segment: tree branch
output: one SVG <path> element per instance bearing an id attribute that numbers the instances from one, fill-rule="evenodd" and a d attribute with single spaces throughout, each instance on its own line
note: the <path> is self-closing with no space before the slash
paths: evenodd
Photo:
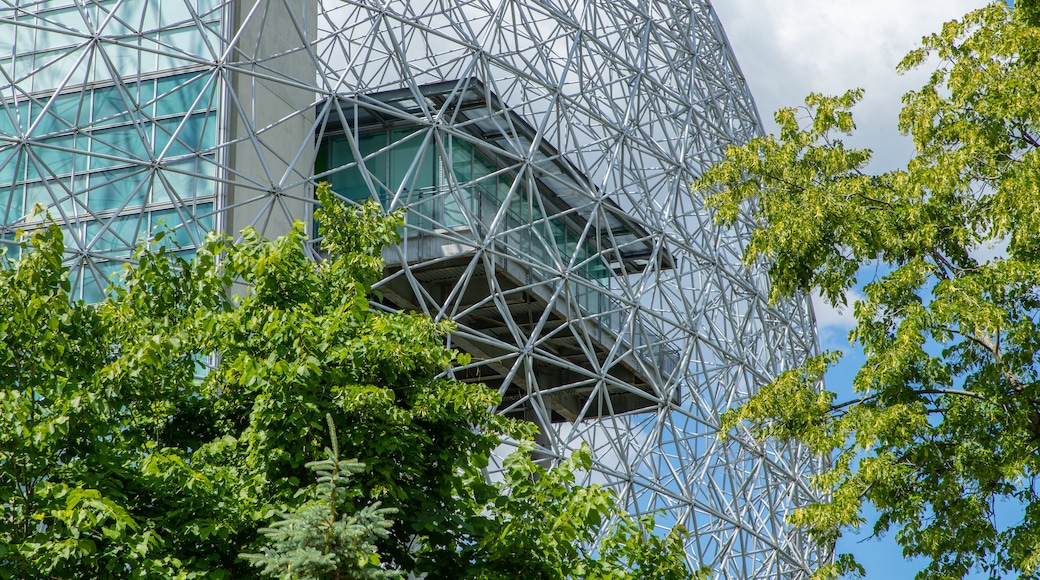
<path id="1" fill-rule="evenodd" d="M 939 269 L 938 275 L 944 280 L 951 280 L 951 272 L 957 272 L 959 269 L 950 262 L 940 251 L 932 249 L 929 253 L 935 262 L 935 264 Z"/>
<path id="2" fill-rule="evenodd" d="M 934 395 L 950 395 L 970 397 L 979 400 L 985 400 L 984 396 L 978 393 L 961 389 L 954 389 L 929 389 L 915 390 L 914 393 L 921 396 Z M 869 401 L 878 398 L 879 394 L 872 394 L 831 406 L 831 411 L 836 411 L 842 408 Z"/>
<path id="3" fill-rule="evenodd" d="M 1023 123 L 1013 123 L 1013 126 L 1017 128 L 1019 132 L 1017 134 L 1013 131 L 1009 132 L 1010 136 L 1026 143 L 1036 148 L 1040 148 L 1040 142 L 1034 137 L 1026 131 L 1026 128 Z"/>
<path id="4" fill-rule="evenodd" d="M 1017 376 L 1003 368 L 1001 351 L 999 344 L 999 333 L 996 343 L 988 334 L 979 329 L 975 329 L 974 338 L 968 337 L 973 341 L 988 350 L 992 355 L 1000 373 L 1011 385 L 1016 392 L 1022 391 L 1024 387 Z"/>

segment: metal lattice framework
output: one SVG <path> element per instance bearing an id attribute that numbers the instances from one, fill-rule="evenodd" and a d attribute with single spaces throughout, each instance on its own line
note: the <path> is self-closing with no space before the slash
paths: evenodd
<path id="1" fill-rule="evenodd" d="M 387 277 L 380 285 L 385 308 L 413 309 L 459 322 L 451 345 L 474 355 L 471 364 L 451 371 L 462 380 L 481 381 L 501 390 L 503 413 L 533 421 L 541 428 L 538 453 L 548 462 L 587 442 L 594 450 L 595 468 L 588 479 L 613 487 L 634 513 L 656 512 L 661 525 L 684 524 L 692 533 L 688 546 L 692 564 L 711 567 L 719 578 L 801 578 L 828 555 L 783 523 L 791 509 L 816 497 L 805 480 L 822 465 L 797 444 L 774 448 L 719 435 L 719 417 L 781 371 L 797 366 L 817 348 L 807 300 L 768 304 L 765 271 L 740 263 L 750 224 L 726 230 L 713 225 L 700 197 L 688 184 L 727 147 L 759 132 L 757 113 L 708 0 L 44 0 L 0 0 L 0 240 L 9 243 L 15 230 L 35 227 L 31 207 L 42 202 L 64 225 L 76 296 L 96 298 L 139 240 L 161 225 L 175 230 L 170 239 L 188 254 L 210 228 L 234 233 L 249 223 L 268 235 L 282 234 L 294 218 L 310 222 L 314 184 L 325 179 L 348 202 L 374 197 L 387 208 L 409 207 L 403 244 L 386 251 Z"/>

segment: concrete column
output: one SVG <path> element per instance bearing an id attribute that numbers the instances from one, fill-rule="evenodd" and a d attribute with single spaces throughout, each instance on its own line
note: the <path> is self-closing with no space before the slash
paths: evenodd
<path id="1" fill-rule="evenodd" d="M 254 225 L 260 234 L 272 238 L 287 232 L 294 220 L 304 221 L 310 234 L 312 228 L 313 192 L 308 180 L 313 175 L 314 147 L 315 92 L 301 87 L 314 86 L 317 73 L 313 59 L 309 56 L 310 44 L 317 37 L 317 0 L 247 0 L 233 4 L 235 29 L 239 31 L 229 59 L 230 79 L 226 99 L 228 187 L 225 199 L 225 232 L 235 235 L 247 225 Z"/>

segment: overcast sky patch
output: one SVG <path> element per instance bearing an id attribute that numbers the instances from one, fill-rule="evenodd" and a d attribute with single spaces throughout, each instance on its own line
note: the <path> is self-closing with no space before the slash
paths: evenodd
<path id="1" fill-rule="evenodd" d="M 924 67 L 901 77 L 894 70 L 905 54 L 920 45 L 923 36 L 940 30 L 942 24 L 986 3 L 978 0 L 877 0 L 869 2 L 845 0 L 717 0 L 714 5 L 751 89 L 768 133 L 776 132 L 772 113 L 781 107 L 802 105 L 808 93 L 840 94 L 852 88 L 865 88 L 866 96 L 854 112 L 858 128 L 857 136 L 848 143 L 874 150 L 872 170 L 881 171 L 902 167 L 913 148 L 909 139 L 899 134 L 897 124 L 902 94 L 922 86 L 934 67 Z"/>

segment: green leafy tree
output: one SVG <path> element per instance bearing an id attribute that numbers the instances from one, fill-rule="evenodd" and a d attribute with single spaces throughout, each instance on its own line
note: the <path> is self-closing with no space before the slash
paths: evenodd
<path id="1" fill-rule="evenodd" d="M 679 532 L 661 539 L 617 510 L 606 491 L 574 485 L 573 465 L 539 473 L 525 453 L 514 461 L 529 478 L 490 484 L 482 471 L 504 436 L 522 442 L 533 437 L 533 426 L 492 413 L 501 400 L 496 392 L 444 376 L 444 369 L 467 358 L 443 345 L 452 325 L 412 313 L 389 313 L 370 307 L 371 286 L 382 274 L 381 247 L 398 242 L 403 214 L 383 215 L 377 205 L 342 206 L 324 186 L 318 188 L 325 258 L 317 263 L 308 258 L 302 224 L 278 240 L 264 240 L 247 227 L 240 243 L 211 234 L 189 262 L 168 249 L 161 234 L 135 254 L 135 260 L 100 304 L 71 303 L 60 228 L 51 225 L 22 237 L 19 255 L 5 258 L 0 285 L 0 578 L 248 578 L 276 570 L 239 554 L 255 554 L 273 562 L 304 561 L 296 548 L 307 548 L 316 566 L 323 555 L 337 553 L 336 570 L 353 577 L 402 570 L 435 578 L 516 577 L 532 559 L 548 578 L 579 577 L 582 563 L 614 568 L 686 570 Z M 322 518 L 333 537 L 358 543 L 334 547 L 288 533 L 286 528 Z M 337 426 L 332 458 L 325 452 L 327 415 Z M 512 500 L 532 488 L 553 501 Z M 298 577 L 324 575 L 313 567 Z M 358 463 L 340 461 L 340 455 L 360 458 Z M 590 546 L 564 545 L 561 537 Z M 315 468 L 323 479 L 310 486 Z M 551 536 L 571 524 L 566 536 Z"/>
<path id="2" fill-rule="evenodd" d="M 1040 210 L 1040 33 L 1035 2 L 1016 2 L 1015 9 L 998 2 L 948 24 L 902 61 L 901 70 L 917 67 L 933 56 L 939 63 L 926 86 L 905 96 L 899 127 L 913 137 L 917 150 L 905 169 L 874 175 L 865 170 L 871 152 L 846 147 L 840 137 L 855 129 L 850 110 L 862 94 L 856 90 L 839 97 L 808 96 L 804 113 L 786 108 L 775 114 L 781 132 L 728 150 L 726 160 L 707 172 L 695 187 L 716 192 L 709 201 L 721 223 L 733 223 L 745 208 L 753 207 L 758 221 L 745 259 L 769 263 L 774 299 L 817 290 L 834 304 L 844 303 L 847 292 L 865 275 L 864 298 L 853 305 L 857 323 L 849 338 L 864 349 L 865 362 L 854 377 L 855 399 L 843 402 L 818 386 L 835 353 L 821 355 L 799 370 L 785 373 L 744 406 L 726 415 L 726 424 L 766 438 L 797 439 L 834 460 L 831 468 L 814 480 L 830 499 L 798 511 L 791 519 L 826 544 L 862 524 L 864 503 L 878 510 L 875 535 L 893 530 L 906 555 L 924 557 L 928 565 L 918 578 L 961 578 L 973 570 L 1035 578 L 1040 568 L 1040 497 L 1036 488 L 1040 456 Z M 847 555 L 817 573 L 821 578 L 863 570 Z M 1005 520 L 995 516 L 998 503 L 1021 509 Z M 987 249 L 997 257 L 979 259 Z"/>
<path id="3" fill-rule="evenodd" d="M 116 357 L 108 347 L 112 333 L 95 310 L 68 301 L 68 281 L 61 267 L 63 249 L 59 229 L 54 225 L 32 235 L 23 245 L 23 256 L 10 268 L 0 269 L 0 384 L 0 548 L 0 577 L 70 577 L 77 574 L 103 576 L 117 573 L 123 566 L 140 561 L 150 538 L 125 508 L 125 492 L 117 482 L 125 464 L 124 449 L 110 438 L 124 415 L 121 394 L 96 388 L 98 374 Z"/>
<path id="4" fill-rule="evenodd" d="M 678 525 L 665 536 L 654 535 L 655 523 L 653 516 L 635 520 L 622 510 L 614 493 L 597 485 L 576 486 L 576 474 L 591 469 L 591 452 L 584 446 L 558 465 L 549 470 L 533 460 L 529 442 L 506 458 L 503 478 L 479 504 L 482 517 L 472 519 L 481 528 L 473 543 L 462 547 L 461 552 L 471 563 L 465 577 L 483 580 L 578 578 L 604 580 L 633 580 L 640 579 L 673 580 L 707 577 L 707 569 L 692 575 L 686 562 L 684 544 L 688 532 Z"/>

